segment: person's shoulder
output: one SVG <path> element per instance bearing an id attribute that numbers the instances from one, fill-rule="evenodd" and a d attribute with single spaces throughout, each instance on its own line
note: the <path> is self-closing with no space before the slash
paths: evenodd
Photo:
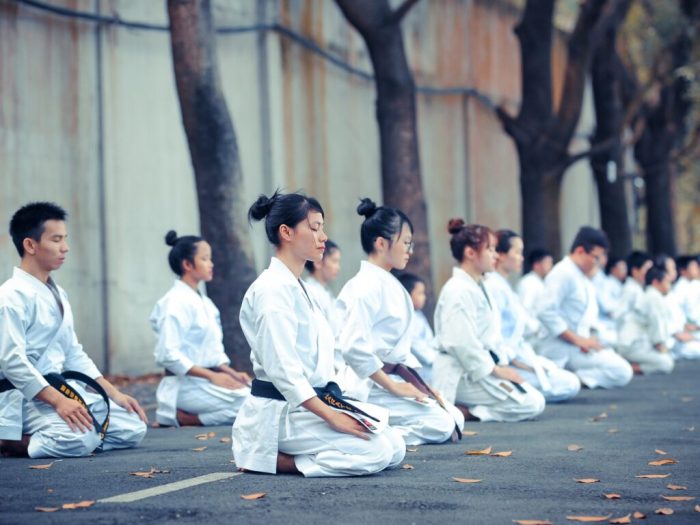
<path id="1" fill-rule="evenodd" d="M 16 277 L 9 277 L 0 287 L 0 307 L 7 307 L 18 308 L 25 307 L 30 303 L 34 301 L 37 292 L 31 285 Z"/>

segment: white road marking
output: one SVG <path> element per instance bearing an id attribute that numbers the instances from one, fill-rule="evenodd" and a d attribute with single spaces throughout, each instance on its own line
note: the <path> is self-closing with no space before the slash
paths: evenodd
<path id="1" fill-rule="evenodd" d="M 97 502 L 106 503 L 128 503 L 155 496 L 161 495 L 180 490 L 211 482 L 229 479 L 242 474 L 241 472 L 215 472 L 209 474 L 179 481 L 159 486 L 102 499 Z"/>

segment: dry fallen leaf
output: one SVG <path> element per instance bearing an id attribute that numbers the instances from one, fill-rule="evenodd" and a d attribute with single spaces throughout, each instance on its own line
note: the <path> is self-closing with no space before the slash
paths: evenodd
<path id="1" fill-rule="evenodd" d="M 490 454 L 493 457 L 508 457 L 512 455 L 512 451 L 508 450 L 510 451 L 503 451 Z"/>
<path id="2" fill-rule="evenodd" d="M 584 449 L 580 446 L 576 444 L 571 444 L 567 446 L 567 450 L 572 452 L 576 452 Z"/>
<path id="3" fill-rule="evenodd" d="M 46 470 L 50 469 L 55 462 L 52 462 L 47 464 L 33 465 L 30 466 L 29 469 L 42 470 Z"/>
<path id="4" fill-rule="evenodd" d="M 695 499 L 695 497 L 691 496 L 673 496 L 661 495 L 662 499 L 669 501 L 691 501 Z"/>
<path id="5" fill-rule="evenodd" d="M 655 510 L 655 514 L 666 515 L 671 515 L 675 512 L 670 508 L 660 508 Z"/>
<path id="6" fill-rule="evenodd" d="M 528 519 L 524 520 L 513 520 L 513 523 L 515 523 L 518 525 L 553 525 L 551 521 L 546 520 Z"/>
<path id="7" fill-rule="evenodd" d="M 253 494 L 241 495 L 241 499 L 248 500 L 256 500 L 264 498 L 266 495 L 266 493 L 251 493 Z"/>
<path id="8" fill-rule="evenodd" d="M 616 518 L 610 519 L 610 523 L 619 525 L 622 524 L 628 524 L 632 523 L 631 518 L 631 514 L 626 514 L 628 515 L 618 518 Z"/>
<path id="9" fill-rule="evenodd" d="M 153 478 L 155 474 L 170 473 L 170 470 L 162 470 L 151 467 L 150 471 L 144 471 L 130 472 L 129 474 L 139 477 L 148 478 Z"/>
<path id="10" fill-rule="evenodd" d="M 695 431 L 695 427 L 693 426 L 689 427 L 688 427 L 683 430 L 685 430 L 691 432 Z"/>
<path id="11" fill-rule="evenodd" d="M 593 422 L 598 422 L 608 418 L 608 415 L 605 411 L 597 416 L 594 417 L 590 419 Z"/>
<path id="12" fill-rule="evenodd" d="M 482 481 L 481 479 L 475 479 L 465 478 L 453 477 L 452 479 L 457 482 L 462 483 L 478 483 Z"/>
<path id="13" fill-rule="evenodd" d="M 80 508 L 85 508 L 93 506 L 95 504 L 95 500 L 86 500 L 76 503 L 70 503 L 64 504 L 63 503 L 62 508 L 68 510 L 72 510 Z"/>
<path id="14" fill-rule="evenodd" d="M 59 510 L 59 507 L 44 507 L 38 506 L 40 507 L 35 507 L 35 511 L 48 513 L 55 512 Z"/>
<path id="15" fill-rule="evenodd" d="M 584 484 L 588 484 L 600 482 L 600 480 L 599 479 L 589 478 L 584 478 L 580 479 L 576 479 L 574 480 L 578 483 Z"/>
<path id="16" fill-rule="evenodd" d="M 605 494 L 602 495 L 607 499 L 612 500 L 617 500 L 622 498 L 623 497 L 619 494 L 615 493 L 607 493 Z"/>
<path id="17" fill-rule="evenodd" d="M 695 511 L 700 513 L 700 505 L 696 505 L 694 508 Z"/>
<path id="18" fill-rule="evenodd" d="M 469 455 L 487 455 L 491 454 L 492 450 L 492 449 L 491 445 L 485 449 L 481 450 L 469 450 L 464 454 Z"/>
<path id="19" fill-rule="evenodd" d="M 474 436 L 478 435 L 478 432 L 474 431 L 462 431 L 462 435 L 465 436 Z"/>
<path id="20" fill-rule="evenodd" d="M 656 453 L 660 455 L 667 455 L 668 453 L 660 449 L 655 449 L 655 453 Z"/>
<path id="21" fill-rule="evenodd" d="M 646 519 L 646 514 L 643 513 L 638 511 L 635 511 L 632 516 L 633 516 L 634 519 L 640 519 L 638 520 Z"/>
<path id="22" fill-rule="evenodd" d="M 208 440 L 208 434 L 204 433 L 203 434 L 199 434 L 194 437 L 198 440 Z"/>
<path id="23" fill-rule="evenodd" d="M 681 400 L 683 402 L 689 402 L 693 400 L 693 397 L 687 396 L 686 397 L 682 397 Z"/>
<path id="24" fill-rule="evenodd" d="M 407 452 L 417 452 L 418 450 L 418 448 L 414 448 L 408 447 L 406 449 Z"/>
<path id="25" fill-rule="evenodd" d="M 687 486 L 671 484 L 667 484 L 667 486 L 666 487 L 671 490 L 687 490 L 688 487 Z"/>
<path id="26" fill-rule="evenodd" d="M 214 438 L 216 435 L 216 433 L 212 431 L 207 434 L 208 438 Z"/>
<path id="27" fill-rule="evenodd" d="M 53 493 L 54 491 L 54 489 L 50 488 L 48 489 L 47 490 L 48 493 Z"/>
<path id="28" fill-rule="evenodd" d="M 567 520 L 583 522 L 603 522 L 609 520 L 613 514 L 610 514 L 606 516 L 566 516 Z"/>
<path id="29" fill-rule="evenodd" d="M 656 479 L 664 478 L 667 478 L 671 475 L 669 474 L 643 474 L 641 475 L 634 476 L 637 478 Z"/>
<path id="30" fill-rule="evenodd" d="M 411 464 L 410 464 L 407 463 L 402 465 L 402 469 L 409 470 L 414 469 L 414 466 Z"/>
<path id="31" fill-rule="evenodd" d="M 192 450 L 197 452 L 201 452 L 208 448 L 205 446 L 202 447 L 194 448 Z"/>
<path id="32" fill-rule="evenodd" d="M 611 428 L 606 431 L 609 433 L 618 433 L 619 431 L 619 429 L 615 428 Z"/>
<path id="33" fill-rule="evenodd" d="M 231 442 L 231 438 L 229 437 L 223 437 L 218 440 L 222 443 L 227 443 Z"/>
<path id="34" fill-rule="evenodd" d="M 661 466 L 670 464 L 674 464 L 678 463 L 676 459 L 666 458 L 668 459 L 663 459 L 651 461 L 647 465 L 654 466 Z"/>

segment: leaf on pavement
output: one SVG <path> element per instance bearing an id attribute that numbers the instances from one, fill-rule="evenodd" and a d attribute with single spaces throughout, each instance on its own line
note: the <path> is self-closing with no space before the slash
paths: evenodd
<path id="1" fill-rule="evenodd" d="M 619 431 L 619 429 L 615 428 L 611 428 L 606 431 L 609 433 L 618 433 Z"/>
<path id="2" fill-rule="evenodd" d="M 594 417 L 590 419 L 593 422 L 598 422 L 604 420 L 608 418 L 608 415 L 605 411 L 597 416 Z"/>
<path id="3" fill-rule="evenodd" d="M 411 464 L 405 463 L 407 464 L 403 464 L 401 468 L 405 470 L 410 470 L 414 469 L 414 466 Z"/>
<path id="4" fill-rule="evenodd" d="M 202 446 L 204 447 L 193 448 L 192 450 L 197 452 L 201 452 L 208 448 L 206 447 L 208 446 Z"/>
<path id="5" fill-rule="evenodd" d="M 513 523 L 515 523 L 518 525 L 553 525 L 551 521 L 547 520 L 527 519 L 523 520 L 513 520 Z"/>
<path id="6" fill-rule="evenodd" d="M 208 438 L 214 438 L 216 436 L 216 432 L 212 432 L 214 431 L 210 432 L 207 435 Z"/>
<path id="7" fill-rule="evenodd" d="M 469 455 L 487 455 L 491 454 L 492 450 L 492 449 L 491 445 L 485 449 L 481 450 L 469 450 L 464 454 Z"/>
<path id="8" fill-rule="evenodd" d="M 640 519 L 638 520 L 646 519 L 646 514 L 643 513 L 638 511 L 635 511 L 632 516 L 633 516 L 634 519 Z"/>
<path id="9" fill-rule="evenodd" d="M 606 493 L 602 495 L 607 499 L 612 500 L 617 500 L 622 498 L 622 496 L 620 494 L 616 493 Z"/>
<path id="10" fill-rule="evenodd" d="M 640 475 L 636 475 L 635 477 L 637 478 L 656 479 L 667 478 L 671 475 L 669 474 L 644 474 Z"/>
<path id="11" fill-rule="evenodd" d="M 700 505 L 696 505 L 694 508 L 695 511 L 699 513 L 700 513 Z"/>
<path id="12" fill-rule="evenodd" d="M 681 400 L 683 402 L 689 402 L 693 400 L 693 397 L 687 396 L 686 397 L 682 397 Z"/>
<path id="13" fill-rule="evenodd" d="M 576 444 L 571 444 L 567 446 L 567 450 L 572 452 L 576 452 L 584 449 L 580 446 Z"/>
<path id="14" fill-rule="evenodd" d="M 462 431 L 462 435 L 465 436 L 474 436 L 478 435 L 478 432 L 474 431 Z"/>
<path id="15" fill-rule="evenodd" d="M 406 450 L 408 452 L 417 452 L 418 450 L 418 448 L 416 447 L 407 447 Z"/>
<path id="16" fill-rule="evenodd" d="M 51 468 L 55 462 L 55 461 L 47 464 L 32 465 L 28 468 L 30 469 L 41 470 L 47 470 Z"/>
<path id="17" fill-rule="evenodd" d="M 254 493 L 245 495 L 241 495 L 241 498 L 245 500 L 256 500 L 264 498 L 267 494 L 263 492 L 260 493 Z"/>
<path id="18" fill-rule="evenodd" d="M 683 430 L 685 430 L 691 432 L 695 431 L 695 427 L 693 426 L 689 427 L 688 427 Z"/>
<path id="19" fill-rule="evenodd" d="M 229 437 L 223 437 L 218 440 L 222 443 L 227 443 L 231 442 L 231 438 Z"/>
<path id="20" fill-rule="evenodd" d="M 139 477 L 148 478 L 153 478 L 155 474 L 159 474 L 170 473 L 170 470 L 162 470 L 151 467 L 150 471 L 144 471 L 130 472 L 129 474 Z"/>
<path id="21" fill-rule="evenodd" d="M 666 487 L 671 490 L 677 491 L 678 490 L 687 490 L 688 487 L 687 486 L 671 484 L 667 484 L 667 486 Z"/>
<path id="22" fill-rule="evenodd" d="M 673 496 L 661 495 L 662 499 L 669 501 L 691 501 L 695 499 L 695 497 L 691 496 Z"/>
<path id="23" fill-rule="evenodd" d="M 45 507 L 39 506 L 34 508 L 35 511 L 48 513 L 55 512 L 59 510 L 59 507 Z"/>
<path id="24" fill-rule="evenodd" d="M 465 478 L 453 477 L 452 479 L 457 482 L 460 483 L 478 483 L 482 481 L 481 479 L 473 479 Z"/>
<path id="25" fill-rule="evenodd" d="M 668 453 L 666 451 L 659 449 L 655 449 L 655 453 L 661 455 L 667 455 Z"/>
<path id="26" fill-rule="evenodd" d="M 670 508 L 660 508 L 655 510 L 655 514 L 666 515 L 671 515 L 675 512 Z"/>
<path id="27" fill-rule="evenodd" d="M 490 454 L 493 457 L 508 457 L 512 455 L 512 450 L 507 450 L 509 451 L 503 451 Z"/>
<path id="28" fill-rule="evenodd" d="M 591 478 L 584 478 L 580 479 L 576 479 L 574 480 L 578 483 L 584 484 L 588 484 L 600 482 L 600 480 L 599 479 Z"/>
<path id="29" fill-rule="evenodd" d="M 649 462 L 648 465 L 655 466 L 660 466 L 679 463 L 678 462 L 678 461 L 674 459 L 670 458 L 663 458 L 665 459 L 654 460 Z"/>
<path id="30" fill-rule="evenodd" d="M 209 438 L 207 433 L 202 433 L 204 434 L 199 434 L 194 437 L 198 440 L 208 440 Z"/>
<path id="31" fill-rule="evenodd" d="M 631 514 L 627 514 L 627 515 L 622 517 L 610 519 L 609 523 L 618 525 L 623 524 L 628 524 L 632 523 L 631 518 Z"/>
<path id="32" fill-rule="evenodd" d="M 571 521 L 586 522 L 603 522 L 609 520 L 613 514 L 610 514 L 606 516 L 566 516 L 566 519 Z"/>
<path id="33" fill-rule="evenodd" d="M 86 500 L 76 503 L 67 503 L 62 505 L 62 508 L 68 510 L 72 510 L 81 508 L 85 508 L 93 506 L 96 502 L 93 500 Z"/>

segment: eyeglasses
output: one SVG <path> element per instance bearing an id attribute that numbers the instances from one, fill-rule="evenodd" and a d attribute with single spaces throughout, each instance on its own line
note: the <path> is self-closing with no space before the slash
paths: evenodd
<path id="1" fill-rule="evenodd" d="M 410 241 L 404 241 L 404 246 L 407 253 L 412 253 L 415 245 L 413 241 L 412 240 Z"/>

